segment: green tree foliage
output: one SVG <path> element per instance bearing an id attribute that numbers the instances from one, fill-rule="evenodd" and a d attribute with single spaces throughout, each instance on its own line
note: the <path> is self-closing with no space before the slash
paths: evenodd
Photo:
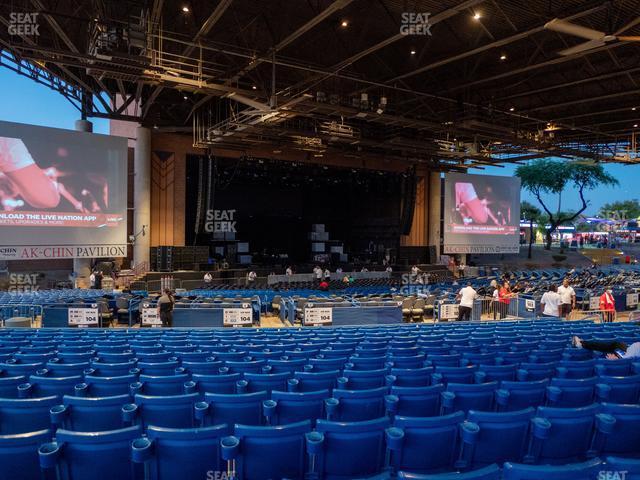
<path id="1" fill-rule="evenodd" d="M 551 249 L 552 234 L 561 224 L 573 222 L 587 208 L 589 203 L 585 198 L 585 193 L 601 185 L 617 185 L 618 181 L 604 170 L 603 166 L 599 164 L 587 164 L 546 159 L 540 159 L 529 164 L 520 166 L 516 170 L 516 175 L 521 178 L 522 187 L 534 195 L 542 207 L 547 216 L 550 227 L 545 233 L 547 250 Z M 581 207 L 578 211 L 569 213 L 562 212 L 562 193 L 568 186 L 578 192 L 581 203 Z M 557 205 L 555 209 L 543 201 L 542 196 L 546 194 L 557 195 Z"/>

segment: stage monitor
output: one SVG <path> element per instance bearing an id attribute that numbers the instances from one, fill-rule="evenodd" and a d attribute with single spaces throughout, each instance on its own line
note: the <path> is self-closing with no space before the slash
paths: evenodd
<path id="1" fill-rule="evenodd" d="M 520 178 L 510 177 L 448 173 L 445 177 L 444 226 L 444 253 L 476 254 L 495 253 L 519 253 Z"/>
<path id="2" fill-rule="evenodd" d="M 0 122 L 0 260 L 119 257 L 127 256 L 127 138 L 4 122 Z"/>

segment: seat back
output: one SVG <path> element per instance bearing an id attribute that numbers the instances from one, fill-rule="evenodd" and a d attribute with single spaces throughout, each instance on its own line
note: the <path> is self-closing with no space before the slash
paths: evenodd
<path id="1" fill-rule="evenodd" d="M 220 361 L 182 361 L 181 366 L 185 369 L 185 373 L 193 374 L 212 375 L 216 375 L 219 373 L 219 369 L 224 366 L 224 362 Z"/>
<path id="2" fill-rule="evenodd" d="M 362 390 L 383 387 L 386 383 L 387 369 L 357 370 L 350 370 L 344 369 L 342 377 L 338 379 L 338 388 L 342 389 L 357 390 Z"/>
<path id="3" fill-rule="evenodd" d="M 548 393 L 548 397 L 549 405 L 557 407 L 577 407 L 591 405 L 596 399 L 596 391 L 597 377 L 582 379 L 573 379 L 555 378 L 551 379 L 551 386 Z"/>
<path id="4" fill-rule="evenodd" d="M 49 409 L 60 402 L 60 397 L 56 396 L 50 396 L 48 397 L 22 399 L 10 399 L 0 398 L 0 434 L 7 435 L 50 429 L 51 425 Z"/>
<path id="5" fill-rule="evenodd" d="M 387 393 L 387 387 L 380 387 L 380 388 L 364 390 L 347 390 L 335 389 L 333 392 L 333 398 L 326 403 L 327 418 L 334 421 L 349 422 L 354 422 L 375 419 L 385 415 L 385 396 Z"/>
<path id="6" fill-rule="evenodd" d="M 189 381 L 189 374 L 178 374 L 176 375 L 157 376 L 147 375 L 140 375 L 138 381 L 138 382 L 131 384 L 131 394 L 142 393 L 145 395 L 166 396 L 171 395 L 179 395 L 185 393 L 185 383 Z"/>
<path id="7" fill-rule="evenodd" d="M 247 383 L 247 392 L 251 393 L 252 392 L 267 391 L 270 395 L 272 390 L 278 390 L 283 391 L 287 389 L 287 382 L 293 375 L 289 372 L 282 373 L 257 374 L 247 373 L 244 374 L 244 379 Z"/>
<path id="8" fill-rule="evenodd" d="M 84 378 L 84 383 L 86 386 L 86 392 L 82 393 L 80 388 L 76 388 L 75 396 L 105 397 L 128 394 L 130 393 L 130 385 L 138 380 L 138 375 L 134 374 L 125 375 L 112 377 L 102 377 L 91 375 L 86 375 Z"/>
<path id="9" fill-rule="evenodd" d="M 608 385 L 610 389 L 606 398 L 607 401 L 612 403 L 629 404 L 635 404 L 639 402 L 640 398 L 640 374 L 621 377 L 602 376 L 598 377 L 598 383 Z"/>
<path id="10" fill-rule="evenodd" d="M 130 403 L 130 395 L 120 395 L 109 397 L 91 397 L 87 398 L 71 396 L 64 396 L 62 405 L 52 407 L 50 411 L 52 423 L 58 428 L 75 431 L 104 431 L 121 429 L 128 426 L 123 417 L 123 406 Z"/>
<path id="11" fill-rule="evenodd" d="M 613 430 L 610 434 L 602 436 L 602 445 L 598 445 L 599 453 L 616 456 L 622 456 L 637 455 L 638 447 L 640 444 L 640 405 L 636 404 L 630 405 L 607 403 L 602 403 L 600 413 L 612 415 L 615 419 L 615 423 L 613 426 Z"/>
<path id="12" fill-rule="evenodd" d="M 331 396 L 330 390 L 321 390 L 314 392 L 293 392 L 273 391 L 271 394 L 271 402 L 268 400 L 264 402 L 265 407 L 264 411 L 267 421 L 271 425 L 280 425 L 309 420 L 314 426 L 317 419 L 325 418 L 325 400 Z"/>
<path id="13" fill-rule="evenodd" d="M 169 428 L 193 428 L 197 426 L 196 424 L 194 408 L 199 396 L 195 393 L 190 394 L 167 396 L 152 396 L 136 394 L 134 400 L 137 407 L 137 416 L 136 420 L 141 423 L 144 427 L 151 425 Z"/>
<path id="14" fill-rule="evenodd" d="M 494 406 L 495 392 L 498 388 L 498 381 L 479 384 L 466 384 L 448 383 L 446 390 L 442 396 L 442 407 L 444 413 L 450 413 L 460 410 L 467 411 L 471 409 L 481 411 L 492 411 Z"/>
<path id="15" fill-rule="evenodd" d="M 207 393 L 229 394 L 236 393 L 237 389 L 237 382 L 241 380 L 243 376 L 239 373 L 234 374 L 214 375 L 192 374 L 192 381 L 196 383 L 196 388 L 202 397 Z"/>
<path id="16" fill-rule="evenodd" d="M 414 369 L 394 368 L 391 369 L 390 374 L 393 378 L 393 386 L 404 387 L 423 387 L 431 385 L 431 375 L 434 371 L 434 367 L 423 367 Z"/>
<path id="17" fill-rule="evenodd" d="M 242 394 L 216 394 L 206 393 L 204 397 L 204 402 L 208 405 L 206 413 L 206 425 L 212 425 L 225 423 L 230 425 L 239 424 L 260 426 L 264 424 L 263 411 L 263 402 L 269 398 L 267 391 Z"/>
<path id="18" fill-rule="evenodd" d="M 18 391 L 17 387 L 27 381 L 26 376 L 11 376 L 9 377 L 0 377 L 0 398 L 18 398 Z"/>
<path id="19" fill-rule="evenodd" d="M 319 420 L 316 425 L 316 434 L 310 435 L 315 451 L 313 462 L 315 472 L 322 478 L 336 478 L 345 479 L 365 477 L 379 473 L 385 462 L 385 429 L 390 426 L 390 421 L 387 417 L 358 422 L 338 422 Z"/>
<path id="20" fill-rule="evenodd" d="M 0 465 L 2 465 L 0 476 L 3 480 L 22 479 L 36 479 L 41 478 L 41 471 L 39 466 L 38 449 L 42 444 L 47 443 L 51 441 L 51 431 L 47 429 L 8 435 L 3 433 L 0 437 Z"/>
<path id="21" fill-rule="evenodd" d="M 289 382 L 289 388 L 294 391 L 307 392 L 326 390 L 333 391 L 336 385 L 337 379 L 340 375 L 339 370 L 326 370 L 328 371 L 310 372 L 295 372 L 293 380 L 297 382 Z"/>
<path id="22" fill-rule="evenodd" d="M 517 365 L 493 365 L 481 364 L 479 366 L 479 370 L 476 376 L 478 380 L 482 382 L 501 381 L 515 381 L 516 379 Z"/>
<path id="23" fill-rule="evenodd" d="M 432 383 L 435 384 L 441 383 L 448 384 L 446 383 L 472 384 L 475 380 L 475 374 L 478 369 L 478 366 L 454 367 L 435 366 L 435 372 L 432 376 Z"/>
<path id="24" fill-rule="evenodd" d="M 170 376 L 175 375 L 176 371 L 175 369 L 179 367 L 179 363 L 176 359 L 172 361 L 156 362 L 138 362 L 136 367 L 140 370 L 141 374 L 152 376 Z"/>
<path id="25" fill-rule="evenodd" d="M 599 474 L 603 471 L 607 470 L 599 458 L 595 458 L 585 462 L 558 466 L 540 465 L 526 465 L 507 462 L 504 466 L 503 471 L 503 476 L 504 480 L 538 480 L 542 479 L 549 480 L 593 480 L 601 478 Z"/>
<path id="26" fill-rule="evenodd" d="M 536 407 L 545 404 L 546 394 L 549 383 L 548 379 L 542 380 L 516 382 L 510 381 L 504 381 L 500 383 L 500 387 L 496 392 L 496 397 L 497 409 L 500 411 L 515 411 L 530 407 Z"/>
<path id="27" fill-rule="evenodd" d="M 420 387 L 399 387 L 394 385 L 389 392 L 398 397 L 398 403 L 394 415 L 414 417 L 428 417 L 440 415 L 441 401 L 441 395 L 445 388 L 443 384 Z"/>

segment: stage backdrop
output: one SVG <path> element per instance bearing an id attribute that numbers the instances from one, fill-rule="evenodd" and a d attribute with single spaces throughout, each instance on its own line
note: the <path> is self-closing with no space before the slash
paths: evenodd
<path id="1" fill-rule="evenodd" d="M 0 122 L 0 260 L 41 259 L 45 258 L 118 257 L 126 256 L 127 200 L 127 139 L 123 138 L 13 123 Z"/>
<path id="2" fill-rule="evenodd" d="M 445 177 L 444 226 L 444 253 L 484 253 L 519 253 L 520 181 L 519 177 L 509 177 L 448 173 Z"/>

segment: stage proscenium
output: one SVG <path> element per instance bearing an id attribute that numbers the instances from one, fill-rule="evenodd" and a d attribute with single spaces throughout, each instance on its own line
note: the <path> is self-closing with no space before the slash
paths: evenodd
<path id="1" fill-rule="evenodd" d="M 12 123 L 0 122 L 0 260 L 11 260 L 69 258 L 126 257 L 127 153 L 127 142 L 125 138 Z"/>
<path id="2" fill-rule="evenodd" d="M 520 180 L 518 177 L 507 177 L 448 173 L 445 177 L 444 226 L 444 252 L 465 254 L 508 253 L 519 253 Z"/>

